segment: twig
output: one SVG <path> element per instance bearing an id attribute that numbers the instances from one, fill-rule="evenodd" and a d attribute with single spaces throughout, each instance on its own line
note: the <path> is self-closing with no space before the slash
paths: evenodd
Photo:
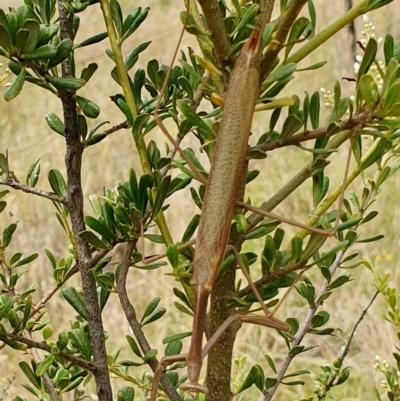
<path id="1" fill-rule="evenodd" d="M 0 180 L 0 185 L 8 186 L 16 190 L 19 190 L 24 192 L 27 193 L 35 195 L 51 200 L 55 202 L 60 203 L 65 205 L 66 203 L 65 199 L 60 197 L 56 194 L 52 192 L 49 192 L 31 187 L 20 183 L 16 181 L 13 178 L 9 177 L 8 178 Z"/>
<path id="2" fill-rule="evenodd" d="M 295 0 L 291 2 L 291 3 L 287 11 L 284 15 L 282 20 L 279 24 L 277 31 L 276 31 L 272 40 L 265 53 L 260 66 L 261 77 L 261 81 L 263 81 L 267 75 L 268 76 L 275 61 L 279 53 L 282 49 L 284 45 L 286 39 L 293 24 L 303 7 L 307 2 L 307 0 Z"/>
<path id="3" fill-rule="evenodd" d="M 118 131 L 122 129 L 126 129 L 129 127 L 127 121 L 124 121 L 124 122 L 117 124 L 110 128 L 102 132 L 107 135 L 107 136 Z"/>
<path id="4" fill-rule="evenodd" d="M 49 290 L 41 300 L 37 303 L 35 307 L 31 309 L 30 318 L 31 318 L 40 311 L 60 288 L 74 275 L 79 271 L 79 267 L 76 263 L 68 272 L 61 282 L 56 284 L 53 288 Z M 102 250 L 95 255 L 92 260 L 90 267 L 94 267 L 110 250 Z"/>
<path id="5" fill-rule="evenodd" d="M 275 385 L 269 389 L 268 389 L 263 398 L 263 401 L 270 401 L 275 393 L 294 357 L 290 355 L 289 351 L 284 358 L 279 369 L 278 370 L 275 378 L 277 381 Z M 295 346 L 300 344 L 306 334 L 311 327 L 311 321 L 313 317 L 316 313 L 320 305 L 315 304 L 315 306 L 310 308 L 301 326 L 293 338 L 291 342 L 291 347 Z M 340 264 L 345 252 L 343 250 L 338 253 L 334 261 L 330 268 L 330 273 L 332 277 Z M 318 293 L 315 297 L 316 301 L 321 295 L 325 293 L 329 285 L 328 281 L 325 279 Z"/>
<path id="6" fill-rule="evenodd" d="M 141 326 L 137 318 L 135 310 L 129 300 L 126 288 L 126 283 L 128 271 L 132 263 L 131 256 L 136 245 L 136 241 L 130 241 L 127 245 L 120 269 L 117 285 L 117 290 L 121 304 L 127 320 L 142 350 L 145 354 L 151 350 L 151 348 L 145 336 Z M 167 394 L 171 401 L 182 401 L 176 390 L 169 380 L 165 373 L 161 373 L 160 381 L 163 386 L 165 393 Z M 159 362 L 156 357 L 152 357 L 147 362 L 154 373 L 159 365 Z"/>
<path id="7" fill-rule="evenodd" d="M 231 45 L 225 28 L 224 21 L 219 9 L 217 0 L 198 0 L 202 10 L 207 27 L 210 32 L 210 38 L 214 45 L 214 53 L 217 59 L 221 66 L 225 66 L 228 64 L 226 59 L 231 49 Z"/>
<path id="8" fill-rule="evenodd" d="M 270 282 L 274 281 L 278 278 L 286 276 L 291 273 L 298 270 L 307 269 L 305 262 L 299 262 L 294 264 L 293 264 L 286 267 L 267 274 L 262 277 L 262 278 L 258 280 L 253 283 L 256 288 L 259 289 L 264 285 Z M 232 294 L 233 297 L 241 298 L 253 292 L 250 286 L 247 286 L 242 289 Z"/>
<path id="9" fill-rule="evenodd" d="M 10 339 L 25 344 L 28 348 L 33 349 L 40 349 L 49 353 L 51 353 L 52 349 L 45 341 L 39 342 L 33 340 L 22 336 L 10 333 L 6 334 L 0 332 L 0 340 L 2 341 Z M 57 354 L 59 356 L 75 365 L 79 366 L 84 369 L 91 372 L 95 372 L 97 369 L 95 364 L 74 356 L 61 351 Z"/>
<path id="10" fill-rule="evenodd" d="M 261 204 L 258 208 L 270 212 L 300 186 L 304 181 L 312 176 L 312 163 L 308 163 L 289 181 L 267 201 Z M 332 149 L 337 149 L 347 140 L 352 136 L 352 131 L 346 130 L 337 135 L 328 143 L 327 148 Z M 247 218 L 247 231 L 250 230 L 263 220 L 263 217 L 256 213 L 254 213 Z M 317 158 L 324 160 L 328 158 L 329 154 L 322 154 Z"/>
<path id="11" fill-rule="evenodd" d="M 284 142 L 282 144 L 279 140 L 267 142 L 254 146 L 249 150 L 254 150 L 271 151 L 276 149 L 285 147 L 290 146 L 294 146 L 298 145 L 303 142 L 324 137 L 329 137 L 328 130 L 328 126 L 316 129 L 304 131 L 305 132 L 294 135 Z M 338 123 L 340 130 L 339 132 L 352 129 L 356 127 L 360 122 L 365 120 L 367 112 L 364 112 L 359 115 L 355 117 L 344 120 Z M 338 135 L 337 131 L 334 135 Z"/>
<path id="12" fill-rule="evenodd" d="M 339 368 L 342 366 L 343 362 L 349 351 L 351 343 L 353 339 L 357 328 L 363 319 L 380 292 L 376 291 L 371 300 L 366 307 L 362 312 L 359 318 L 355 324 L 350 334 L 341 348 L 339 352 L 337 358 Z M 324 387 L 322 392 L 318 395 L 318 400 L 324 400 L 326 396 L 328 391 L 332 388 L 337 377 L 337 372 L 335 369 L 331 374 L 328 381 Z"/>

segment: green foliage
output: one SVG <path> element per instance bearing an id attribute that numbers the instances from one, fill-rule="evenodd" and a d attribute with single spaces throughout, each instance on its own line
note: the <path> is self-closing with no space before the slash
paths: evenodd
<path id="1" fill-rule="evenodd" d="M 68 244 L 64 257 L 58 259 L 50 249 L 44 249 L 55 285 L 52 296 L 38 300 L 34 284 L 27 285 L 21 278 L 35 263 L 38 253 L 24 255 L 15 239 L 17 221 L 1 228 L 0 245 L 0 277 L 4 290 L 0 296 L 0 341 L 22 355 L 29 348 L 40 348 L 44 353 L 18 365 L 29 383 L 20 383 L 28 392 L 39 399 L 50 400 L 49 383 L 59 398 L 73 390 L 75 399 L 84 399 L 87 384 L 105 373 L 118 379 L 117 401 L 133 401 L 139 391 L 148 391 L 155 377 L 140 373 L 139 366 L 157 366 L 157 359 L 185 352 L 182 340 L 192 332 L 171 332 L 162 340 L 166 350 L 151 348 L 143 338 L 150 324 L 154 331 L 165 322 L 166 315 L 181 313 L 192 317 L 196 310 L 196 295 L 190 281 L 194 271 L 194 248 L 188 245 L 202 221 L 201 214 L 193 213 L 185 223 L 181 242 L 174 244 L 163 212 L 174 206 L 173 197 L 179 192 L 190 194 L 194 206 L 201 210 L 207 193 L 205 183 L 186 189 L 195 180 L 200 180 L 193 167 L 207 180 L 210 170 L 205 159 L 216 158 L 218 135 L 225 117 L 223 95 L 229 96 L 229 76 L 261 12 L 259 2 L 220 1 L 217 5 L 228 47 L 223 55 L 194 5 L 181 15 L 188 32 L 196 37 L 202 56 L 192 48 L 181 52 L 181 65 L 169 69 L 156 59 L 150 60 L 145 69 L 135 67 L 140 56 L 152 43 L 145 41 L 126 54 L 123 45 L 144 23 L 150 10 L 138 7 L 125 14 L 118 0 L 102 1 L 106 32 L 96 33 L 79 43 L 74 43 L 81 20 L 97 1 L 64 1 L 62 5 L 65 16 L 58 14 L 55 0 L 24 0 L 21 8 L 0 9 L 0 55 L 8 60 L 8 67 L 15 78 L 4 94 L 5 101 L 23 98 L 26 83 L 38 86 L 53 100 L 62 99 L 64 119 L 50 109 L 44 117 L 50 129 L 65 139 L 67 160 L 70 156 L 78 170 L 63 175 L 57 168 L 48 168 L 47 177 L 52 192 L 37 189 L 41 171 L 40 158 L 30 163 L 23 186 L 10 167 L 8 152 L 0 153 L 0 183 L 51 200 Z M 301 343 L 306 335 L 328 336 L 338 331 L 345 344 L 350 344 L 353 335 L 327 326 L 336 310 L 329 302 L 330 296 L 342 286 L 352 286 L 358 280 L 351 272 L 339 273 L 339 269 L 354 270 L 369 265 L 353 250 L 360 243 L 375 242 L 384 236 L 380 233 L 367 238 L 360 228 L 374 219 L 378 213 L 372 206 L 388 178 L 399 170 L 400 164 L 393 161 L 399 152 L 400 122 L 400 43 L 387 34 L 384 43 L 384 69 L 377 59 L 378 43 L 373 37 L 369 39 L 355 79 L 354 98 L 342 97 L 341 82 L 332 83 L 330 116 L 324 118 L 319 92 L 283 96 L 282 92 L 291 80 L 301 80 L 302 72 L 324 67 L 323 60 L 299 69 L 298 63 L 323 42 L 317 39 L 317 15 L 312 1 L 308 1 L 308 15 L 299 17 L 292 9 L 302 2 L 281 0 L 280 4 L 281 24 L 268 23 L 261 32 L 263 49 L 274 59 L 261 61 L 261 82 L 256 111 L 269 121 L 266 132 L 259 135 L 248 150 L 248 160 L 263 160 L 275 149 L 293 145 L 310 157 L 309 163 L 278 194 L 260 205 L 267 214 L 261 218 L 240 209 L 231 221 L 231 241 L 239 250 L 258 238 L 263 241 L 261 252 L 241 252 L 242 263 L 252 274 L 261 299 L 270 308 L 279 304 L 278 296 L 294 287 L 307 319 L 290 316 L 286 319 L 287 332 L 279 332 L 288 351 L 275 359 L 268 354 L 235 381 L 235 395 L 238 400 L 253 386 L 269 401 L 279 386 L 307 386 L 312 370 L 285 371 L 292 360 L 314 348 Z M 84 216 L 80 179 L 81 155 L 119 129 L 130 129 L 144 173 L 134 168 L 124 172 L 125 181 L 88 197 L 92 212 Z M 110 74 L 122 92 L 110 97 L 122 122 L 110 129 L 98 132 L 108 121 L 90 123 L 101 115 L 99 106 L 80 92 L 97 71 L 98 65 L 92 61 L 79 74 L 74 61 L 83 54 L 80 49 L 91 46 L 110 38 L 110 48 L 106 53 L 115 65 Z M 173 287 L 175 309 L 167 311 L 160 296 L 150 299 L 142 312 L 135 311 L 135 298 L 126 299 L 127 268 L 158 269 L 167 263 L 156 258 L 147 259 L 140 241 L 150 240 L 163 249 L 178 287 Z M 126 350 L 111 353 L 116 341 L 111 341 L 105 366 L 94 366 L 96 351 L 104 346 L 109 334 L 93 331 L 94 324 L 100 321 L 108 300 L 117 293 L 134 335 L 126 335 Z M 298 233 L 291 236 L 269 212 L 300 186 L 306 194 L 306 178 L 313 180 L 309 200 L 314 208 Z M 344 384 L 350 377 L 351 367 L 344 365 L 346 353 L 313 373 L 318 387 L 308 399 L 325 399 L 333 388 Z M 259 299 L 239 281 L 232 281 L 230 292 L 219 299 L 222 316 L 234 313 L 245 315 L 259 309 Z M 330 162 L 330 158 L 348 139 L 356 163 L 343 179 L 343 191 L 355 180 L 353 192 L 342 192 L 342 185 L 333 189 L 325 168 Z M 54 293 L 59 292 L 76 313 L 69 326 L 55 331 L 44 309 Z M 178 143 L 189 135 L 199 142 L 175 157 L 175 152 L 149 137 L 166 119 L 178 134 Z M 378 286 L 390 308 L 385 318 L 397 327 L 400 321 L 396 290 L 388 288 L 386 276 Z M 187 378 L 180 370 L 181 363 L 169 366 L 162 388 L 169 399 Z M 390 390 L 387 395 L 391 401 L 398 392 L 400 353 L 394 355 L 398 367 L 384 370 Z M 359 14 L 384 6 L 391 1 L 364 0 L 355 8 Z M 237 267 L 233 256 L 227 254 L 217 273 L 222 278 Z M 258 169 L 243 172 L 243 184 L 258 183 Z M 130 251 L 120 260 L 111 252 L 120 244 L 126 244 Z M 79 271 L 81 275 L 82 290 L 69 285 L 70 278 Z M 8 190 L 0 191 L 0 213 L 6 212 Z M 333 27 L 348 24 L 341 16 L 332 26 L 331 37 L 335 32 Z M 373 180 L 363 180 L 367 168 L 374 171 Z M 72 35 L 65 37 L 61 24 L 68 24 Z M 262 324 L 276 328 L 270 315 Z M 31 339 L 34 332 L 40 333 L 40 342 Z M 208 102 L 208 107 L 197 108 L 201 100 Z M 342 207 L 340 211 L 333 205 L 338 198 Z M 284 49 L 281 61 L 276 46 Z M 66 101 L 72 101 L 72 110 L 65 107 Z M 313 276 L 307 274 L 310 268 L 317 273 Z M 322 229 L 333 238 L 321 235 Z M 314 139 L 314 145 L 302 143 Z M 201 158 L 197 148 L 206 153 Z M 126 359 L 118 360 L 122 351 Z"/>

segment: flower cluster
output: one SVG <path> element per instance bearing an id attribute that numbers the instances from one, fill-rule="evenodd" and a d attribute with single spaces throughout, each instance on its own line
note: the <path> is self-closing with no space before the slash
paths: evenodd
<path id="1" fill-rule="evenodd" d="M 3 75 L 0 75 L 0 86 L 4 86 L 6 87 L 12 85 L 6 81 L 11 72 L 7 67 Z M 0 63 L 0 68 L 2 68 L 4 64 Z"/>
<path id="2" fill-rule="evenodd" d="M 362 38 L 360 41 L 363 46 L 366 47 L 369 40 L 373 37 L 377 42 L 378 46 L 383 43 L 383 37 L 376 38 L 375 31 L 375 27 L 369 20 L 368 16 L 364 14 L 363 18 L 364 24 L 364 30 L 361 32 Z M 368 73 L 373 76 L 374 80 L 379 88 L 377 89 L 382 89 L 383 83 L 383 78 L 379 70 L 384 70 L 385 66 L 383 60 L 378 60 L 378 67 L 376 64 L 372 64 Z M 354 64 L 354 70 L 357 75 L 358 73 L 362 59 L 362 55 L 356 55 L 356 61 Z"/>

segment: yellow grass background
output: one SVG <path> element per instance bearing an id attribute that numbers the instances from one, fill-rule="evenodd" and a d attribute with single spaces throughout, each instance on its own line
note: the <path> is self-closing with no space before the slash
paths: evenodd
<path id="1" fill-rule="evenodd" d="M 42 172 L 37 188 L 50 189 L 46 176 L 51 167 L 64 172 L 64 140 L 48 128 L 43 116 L 50 111 L 63 115 L 57 99 L 27 83 L 20 96 L 9 104 L 0 100 L 0 153 L 8 149 L 11 167 L 22 182 L 31 163 L 40 157 Z M 54 216 L 54 209 L 49 201 L 13 191 L 7 198 L 9 205 L 6 213 L 1 214 L 1 228 L 14 221 L 19 221 L 12 248 L 25 254 L 39 252 L 40 256 L 30 267 L 25 279 L 27 283 L 34 282 L 37 290 L 36 301 L 53 285 L 51 267 L 41 248 L 48 248 L 59 258 L 67 256 L 65 237 Z M 375 353 L 387 359 L 394 350 L 395 333 L 380 315 L 385 306 L 380 299 L 368 313 L 355 338 L 345 364 L 354 367 L 349 382 L 331 392 L 338 400 L 374 400 L 371 387 L 382 379 L 373 369 Z M 86 199 L 91 194 L 101 195 L 103 187 L 114 187 L 117 183 L 127 180 L 130 166 L 141 172 L 133 141 L 129 131 L 120 131 L 84 152 L 83 181 Z M 179 0 L 120 0 L 125 12 L 136 6 L 151 7 L 147 21 L 123 46 L 126 52 L 148 39 L 153 43 L 141 56 L 137 66 L 144 68 L 149 60 L 157 57 L 162 63 L 169 64 L 181 26 L 177 13 L 184 8 Z M 385 186 L 373 210 L 380 210 L 379 216 L 363 229 L 364 234 L 385 233 L 385 239 L 377 243 L 358 245 L 357 250 L 361 256 L 369 260 L 377 271 L 391 273 L 393 287 L 397 285 L 399 217 L 397 206 L 399 178 L 395 174 Z M 145 331 L 153 347 L 158 348 L 166 335 L 190 330 L 190 319 L 177 314 L 172 303 L 176 300 L 171 294 L 172 278 L 164 275 L 169 268 L 149 272 L 131 271 L 129 277 L 130 298 L 140 317 L 149 301 L 158 296 L 162 297 L 161 305 L 169 311 L 158 323 L 148 326 Z M 304 62 L 304 66 L 326 59 L 329 63 L 321 70 L 301 74 L 286 90 L 286 94 L 313 92 L 322 86 L 332 90 L 335 79 L 354 75 L 350 41 L 348 31 L 344 30 Z M 97 62 L 100 68 L 90 82 L 80 93 L 97 103 L 102 110 L 99 120 L 109 120 L 112 126 L 122 121 L 123 117 L 108 97 L 121 91 L 109 75 L 113 64 L 103 51 L 110 45 L 106 42 L 76 51 L 77 71 L 92 62 Z M 325 309 L 333 314 L 331 325 L 349 331 L 374 293 L 374 275 L 360 267 L 354 274 L 357 281 L 341 288 L 325 303 Z M 295 150 L 280 150 L 270 155 L 268 161 L 254 162 L 254 167 L 261 169 L 264 173 L 250 188 L 252 199 L 261 201 L 276 192 L 307 160 L 307 156 Z M 242 328 L 238 335 L 235 354 L 247 357 L 246 365 L 249 370 L 253 363 L 261 363 L 267 370 L 267 366 L 260 353 L 266 352 L 278 362 L 285 346 L 275 331 L 251 326 Z M 319 346 L 310 352 L 297 357 L 290 371 L 297 369 L 308 369 L 318 373 L 318 366 L 329 363 L 340 349 L 344 339 L 338 337 L 319 337 L 307 336 L 304 344 Z M 21 355 L 6 349 L 0 350 L 0 400 L 11 400 L 16 394 L 33 399 L 19 384 L 25 380 L 16 367 Z M 106 346 L 111 354 L 122 347 L 125 359 L 134 356 L 129 351 L 124 337 L 129 331 L 116 295 L 112 295 L 104 313 L 105 329 L 111 334 Z M 167 214 L 174 239 L 179 241 L 192 213 L 196 211 L 187 190 L 172 197 Z M 377 36 L 390 32 L 397 39 L 398 33 L 396 13 L 399 9 L 399 0 L 391 5 L 368 15 L 377 28 Z M 72 308 L 57 295 L 48 304 L 51 324 L 55 329 L 54 340 L 59 330 L 67 329 L 75 314 Z M 306 218 L 311 206 L 310 192 L 302 190 L 295 193 L 277 211 L 293 219 Z M 81 15 L 81 26 L 77 42 L 104 30 L 100 9 L 97 4 Z M 318 32 L 341 15 L 344 9 L 344 1 L 316 1 Z M 279 317 L 294 316 L 301 320 L 307 308 L 293 291 L 279 312 Z M 331 188 L 341 181 L 345 155 L 341 153 L 334 158 L 329 172 L 332 181 Z M 282 388 L 276 399 L 295 400 L 306 394 L 301 386 Z M 268 124 L 266 117 L 257 116 L 254 134 L 262 133 Z M 194 38 L 186 34 L 183 46 L 197 47 Z M 0 7 L 19 6 L 19 1 L 1 0 Z M 352 93 L 352 84 L 341 81 L 344 94 Z M 260 393 L 246 393 L 245 399 L 259 399 Z M 124 385 L 120 379 L 113 382 L 115 391 Z M 363 26 L 361 19 L 356 24 L 358 35 Z M 79 287 L 79 281 L 76 276 L 70 283 Z M 167 142 L 161 135 L 157 137 L 159 142 Z M 138 390 L 136 399 L 141 400 L 143 396 Z M 162 250 L 148 248 L 149 252 Z M 89 205 L 86 213 L 91 213 Z"/>

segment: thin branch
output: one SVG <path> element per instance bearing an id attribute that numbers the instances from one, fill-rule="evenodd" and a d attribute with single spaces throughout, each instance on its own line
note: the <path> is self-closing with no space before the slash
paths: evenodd
<path id="1" fill-rule="evenodd" d="M 261 62 L 260 69 L 261 81 L 263 81 L 267 75 L 268 76 L 275 61 L 279 53 L 284 46 L 286 39 L 293 24 L 303 7 L 307 2 L 307 0 L 293 0 L 290 5 L 287 11 L 280 22 L 277 30 L 275 33 L 273 38 L 267 49 Z"/>
<path id="2" fill-rule="evenodd" d="M 252 150 L 273 151 L 272 150 L 289 146 L 296 146 L 303 142 L 324 137 L 329 137 L 330 135 L 328 132 L 329 126 L 316 129 L 304 131 L 303 133 L 298 134 L 294 135 L 282 143 L 278 140 L 267 142 L 250 148 L 250 152 Z M 341 131 L 349 130 L 355 128 L 360 122 L 365 120 L 367 114 L 366 111 L 355 117 L 351 118 L 338 122 L 338 126 L 340 127 Z M 334 131 L 334 135 L 337 135 L 339 133 Z"/>
<path id="3" fill-rule="evenodd" d="M 198 0 L 199 5 L 200 4 L 207 27 L 210 32 L 210 38 L 214 45 L 214 53 L 217 59 L 221 66 L 225 66 L 228 64 L 226 59 L 231 50 L 231 45 L 225 28 L 224 21 L 223 17 L 219 9 L 217 0 Z"/>
<path id="4" fill-rule="evenodd" d="M 151 348 L 145 336 L 141 326 L 137 318 L 135 310 L 132 304 L 130 303 L 126 288 L 126 284 L 128 271 L 132 263 L 131 255 L 136 245 L 136 241 L 130 241 L 127 245 L 120 269 L 117 285 L 117 289 L 121 305 L 125 314 L 127 320 L 142 350 L 145 354 L 151 350 Z M 171 401 L 182 401 L 176 390 L 169 380 L 165 373 L 162 373 L 160 380 L 165 392 Z M 159 365 L 157 358 L 153 357 L 146 362 L 155 373 Z"/>
<path id="5" fill-rule="evenodd" d="M 76 263 L 68 272 L 64 278 L 45 294 L 43 298 L 38 302 L 34 308 L 33 307 L 30 314 L 30 318 L 34 317 L 47 303 L 68 280 L 79 271 L 79 267 Z M 95 255 L 92 260 L 89 268 L 94 267 L 110 250 L 102 250 Z"/>
<path id="6" fill-rule="evenodd" d="M 28 348 L 33 349 L 39 349 L 51 353 L 52 349 L 45 341 L 39 342 L 33 340 L 22 336 L 10 333 L 6 334 L 0 332 L 0 340 L 3 341 L 11 340 L 19 342 L 25 344 Z M 97 369 L 95 364 L 61 351 L 57 355 L 70 362 L 86 370 L 94 373 Z"/>
<path id="7" fill-rule="evenodd" d="M 339 353 L 337 357 L 338 365 L 342 367 L 343 362 L 349 351 L 351 343 L 354 337 L 357 328 L 365 316 L 371 306 L 379 294 L 381 292 L 377 291 L 376 292 L 367 306 L 362 312 L 359 318 L 355 324 L 350 334 L 341 348 Z M 332 372 L 326 384 L 323 389 L 323 392 L 317 396 L 319 400 L 325 400 L 327 393 L 334 385 L 334 383 L 338 375 L 336 370 L 332 370 Z"/>
<path id="8" fill-rule="evenodd" d="M 267 391 L 263 397 L 263 401 L 270 401 L 275 393 L 294 357 L 290 355 L 290 350 L 284 358 L 279 369 L 278 370 L 275 378 L 277 380 L 276 384 Z M 291 342 L 291 348 L 295 346 L 300 344 L 304 337 L 311 327 L 311 321 L 313 317 L 316 313 L 320 304 L 315 304 L 315 306 L 310 308 L 301 326 L 293 338 Z M 330 273 L 332 277 L 339 266 L 344 255 L 344 251 L 339 251 L 333 263 L 330 268 Z M 329 285 L 328 281 L 324 280 L 323 284 L 314 299 L 317 300 L 321 295 L 325 293 Z"/>
<path id="9" fill-rule="evenodd" d="M 0 185 L 8 186 L 16 190 L 19 190 L 24 192 L 42 197 L 53 201 L 65 205 L 66 203 L 65 199 L 60 197 L 56 194 L 52 192 L 49 192 L 31 187 L 20 183 L 16 181 L 13 178 L 9 177 L 8 178 L 0 180 Z"/>
<path id="10" fill-rule="evenodd" d="M 293 264 L 286 267 L 267 274 L 262 277 L 258 280 L 253 283 L 256 288 L 259 289 L 269 282 L 273 282 L 278 278 L 286 276 L 289 274 L 298 270 L 307 269 L 306 262 L 299 262 L 294 264 Z M 232 297 L 240 298 L 252 293 L 253 291 L 249 285 L 242 289 L 232 294 Z"/>
<path id="11" fill-rule="evenodd" d="M 261 0 L 259 4 L 260 6 L 260 11 L 259 15 L 257 19 L 257 23 L 256 27 L 261 30 L 262 30 L 265 25 L 271 21 L 272 11 L 273 13 L 274 4 L 275 0 Z"/>
<path id="12" fill-rule="evenodd" d="M 303 184 L 303 182 L 312 176 L 312 162 L 307 164 L 302 168 L 300 169 L 296 175 L 268 200 L 257 207 L 269 213 L 299 187 Z M 349 130 L 345 130 L 336 135 L 328 144 L 326 148 L 333 149 L 337 149 L 347 140 L 352 136 L 352 131 Z M 247 233 L 263 220 L 263 217 L 256 213 L 252 213 L 247 220 Z M 328 159 L 329 153 L 325 154 L 319 155 L 318 159 L 323 160 Z"/>

